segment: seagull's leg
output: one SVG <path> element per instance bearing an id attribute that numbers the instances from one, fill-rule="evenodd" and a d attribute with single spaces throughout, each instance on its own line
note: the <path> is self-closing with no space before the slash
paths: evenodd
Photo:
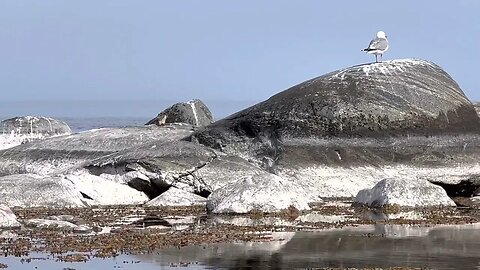
<path id="1" fill-rule="evenodd" d="M 376 59 L 375 62 L 378 63 L 378 56 L 379 55 L 375 54 Z"/>
<path id="2" fill-rule="evenodd" d="M 380 62 L 383 62 L 383 54 L 380 54 Z"/>

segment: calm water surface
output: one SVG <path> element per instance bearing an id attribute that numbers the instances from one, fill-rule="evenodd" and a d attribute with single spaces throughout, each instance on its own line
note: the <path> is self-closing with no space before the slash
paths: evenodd
<path id="1" fill-rule="evenodd" d="M 123 255 L 115 258 L 103 259 L 94 259 L 86 263 L 65 263 L 55 262 L 55 258 L 40 254 L 29 256 L 47 258 L 47 260 L 34 260 L 30 263 L 21 263 L 19 258 L 1 258 L 0 262 L 8 264 L 10 269 L 62 269 L 66 268 L 81 269 L 126 269 L 139 270 L 162 269 L 289 269 L 300 268 L 331 267 L 388 267 L 397 266 L 428 267 L 432 269 L 480 269 L 480 225 L 474 225 L 426 227 L 391 225 L 373 225 L 321 231 L 315 232 L 275 233 L 273 242 L 243 243 L 234 243 L 194 246 L 182 248 L 170 248 L 143 255 Z"/>

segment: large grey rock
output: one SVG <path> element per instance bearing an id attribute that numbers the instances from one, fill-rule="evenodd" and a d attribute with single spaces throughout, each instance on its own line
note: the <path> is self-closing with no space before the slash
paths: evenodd
<path id="1" fill-rule="evenodd" d="M 193 193 L 189 192 L 173 187 L 171 187 L 165 192 L 145 204 L 145 206 L 153 207 L 164 206 L 185 206 L 202 205 L 206 205 L 206 199 L 200 196 Z"/>
<path id="2" fill-rule="evenodd" d="M 445 190 L 441 187 L 433 184 L 425 180 L 411 179 L 385 179 L 376 184 L 372 189 L 366 189 L 359 191 L 354 201 L 355 203 L 362 204 L 373 207 L 396 206 L 423 207 L 434 206 L 455 206 L 453 200 L 449 198 Z"/>
<path id="3" fill-rule="evenodd" d="M 260 168 L 253 165 L 240 157 L 223 155 L 218 153 L 212 149 L 192 142 L 179 141 L 177 142 L 169 142 L 161 144 L 149 143 L 137 148 L 124 150 L 92 161 L 84 167 L 92 173 L 105 178 L 112 177 L 135 188 L 144 192 L 152 199 L 174 187 L 206 197 L 213 191 L 229 183 L 240 181 L 245 177 L 267 173 Z"/>
<path id="4" fill-rule="evenodd" d="M 348 137 L 364 136 L 373 137 L 396 134 L 424 134 L 431 135 L 446 132 L 479 131 L 480 121 L 472 105 L 458 85 L 443 69 L 433 63 L 421 60 L 405 59 L 356 66 L 333 72 L 302 83 L 273 96 L 267 100 L 217 122 L 202 131 L 197 132 L 195 136 L 200 142 L 212 146 L 246 140 L 250 138 L 300 138 L 337 136 Z"/>
<path id="5" fill-rule="evenodd" d="M 89 162 L 85 166 L 92 174 L 107 177 L 106 175 L 126 175 L 135 171 L 136 178 L 130 179 L 126 178 L 126 183 L 135 188 L 144 192 L 152 199 L 164 192 L 173 186 L 199 194 L 207 187 L 199 178 L 195 177 L 194 172 L 198 169 L 204 167 L 217 157 L 217 155 L 214 150 L 204 146 L 189 142 L 181 141 L 176 142 L 158 143 L 153 142 L 145 144 L 139 147 L 118 152 Z"/>
<path id="6" fill-rule="evenodd" d="M 193 132 L 193 127 L 189 125 L 179 125 L 173 124 L 160 127 L 150 127 L 108 128 L 92 130 L 66 136 L 55 137 L 40 141 L 34 141 L 12 148 L 4 150 L 0 150 L 0 176 L 4 175 L 26 173 L 32 173 L 45 175 L 75 167 L 92 160 L 123 150 L 130 148 L 134 149 L 144 144 L 151 142 L 161 143 L 179 140 L 187 136 Z"/>
<path id="7" fill-rule="evenodd" d="M 12 207 L 84 207 L 87 205 L 81 193 L 71 182 L 60 177 L 40 178 L 30 175 L 11 175 L 9 176 L 0 177 L 0 203 Z"/>
<path id="8" fill-rule="evenodd" d="M 1 204 L 0 205 L 0 228 L 9 228 L 20 227 L 21 225 L 18 221 L 16 216 L 8 206 Z"/>
<path id="9" fill-rule="evenodd" d="M 0 124 L 0 149 L 6 149 L 34 140 L 43 139 L 54 136 L 69 134 L 71 133 L 70 127 L 65 123 L 56 119 L 44 117 L 28 116 L 23 117 L 17 117 L 1 121 Z"/>
<path id="10" fill-rule="evenodd" d="M 310 210 L 309 202 L 320 201 L 311 194 L 308 194 L 302 187 L 273 174 L 264 173 L 262 174 L 245 177 L 240 181 L 230 183 L 214 191 L 208 198 L 207 205 L 207 209 L 214 213 L 247 213 L 251 211 L 272 212 L 278 212 L 286 209 L 292 206 L 300 210 Z"/>
<path id="11" fill-rule="evenodd" d="M 147 122 L 146 125 L 154 124 L 159 126 L 170 123 L 185 123 L 200 127 L 208 125 L 213 122 L 213 117 L 210 111 L 206 105 L 201 101 L 197 99 L 191 101 L 178 103 L 175 104 L 158 114 L 155 118 Z"/>
<path id="12" fill-rule="evenodd" d="M 402 171 L 411 173 L 417 179 L 447 182 L 460 182 L 480 173 L 480 168 L 477 161 L 480 157 L 480 149 L 474 147 L 480 143 L 479 129 L 480 121 L 471 103 L 451 77 L 437 65 L 423 60 L 405 59 L 356 66 L 333 72 L 297 85 L 274 96 L 269 99 L 210 125 L 192 134 L 188 140 L 212 147 L 228 155 L 236 155 L 282 177 L 296 182 L 313 194 L 328 197 L 344 196 L 349 197 L 355 196 L 359 190 L 372 186 L 379 181 Z"/>
<path id="13" fill-rule="evenodd" d="M 2 134 L 11 134 L 9 133 L 22 134 L 27 135 L 38 134 L 46 136 L 53 136 L 58 135 L 69 134 L 72 132 L 69 126 L 65 123 L 59 120 L 51 118 L 39 116 L 26 116 L 22 117 L 17 117 L 1 121 L 0 125 Z"/>

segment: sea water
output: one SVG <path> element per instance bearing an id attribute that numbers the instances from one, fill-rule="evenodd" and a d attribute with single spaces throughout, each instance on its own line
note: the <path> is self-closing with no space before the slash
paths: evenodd
<path id="1" fill-rule="evenodd" d="M 0 101 L 0 121 L 9 118 L 29 115 L 50 117 L 59 119 L 65 121 L 71 128 L 73 132 L 77 132 L 104 127 L 115 127 L 138 126 L 143 125 L 159 113 L 175 103 L 189 100 L 165 100 L 161 101 L 151 100 L 116 100 L 100 101 L 96 100 L 84 101 L 62 101 L 53 100 L 49 101 Z M 217 100 L 206 100 L 204 102 L 213 114 L 214 119 L 218 120 L 257 103 L 259 101 Z"/>
<path id="2" fill-rule="evenodd" d="M 398 225 L 378 224 L 308 232 L 279 233 L 271 242 L 241 242 L 191 246 L 180 248 L 168 248 L 141 255 L 122 255 L 112 258 L 101 259 L 95 258 L 86 262 L 74 263 L 58 262 L 54 256 L 46 254 L 32 254 L 27 257 L 34 258 L 28 263 L 22 262 L 20 258 L 12 257 L 0 258 L 0 262 L 8 265 L 10 269 L 60 270 L 65 269 L 122 269 L 139 270 L 162 269 L 294 269 L 336 267 L 346 268 L 351 267 L 361 268 L 372 267 L 425 267 L 429 269 L 480 269 L 480 224 L 464 225 L 446 225 L 431 227 L 424 227 L 416 225 Z"/>

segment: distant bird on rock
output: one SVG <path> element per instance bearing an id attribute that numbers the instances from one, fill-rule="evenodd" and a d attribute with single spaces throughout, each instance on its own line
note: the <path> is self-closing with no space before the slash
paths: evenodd
<path id="1" fill-rule="evenodd" d="M 388 41 L 384 31 L 378 31 L 375 38 L 370 42 L 369 46 L 365 49 L 362 50 L 365 51 L 369 54 L 374 54 L 376 58 L 376 62 L 378 62 L 378 55 L 380 55 L 380 61 L 382 61 L 383 55 L 383 53 L 387 51 L 389 47 Z"/>

